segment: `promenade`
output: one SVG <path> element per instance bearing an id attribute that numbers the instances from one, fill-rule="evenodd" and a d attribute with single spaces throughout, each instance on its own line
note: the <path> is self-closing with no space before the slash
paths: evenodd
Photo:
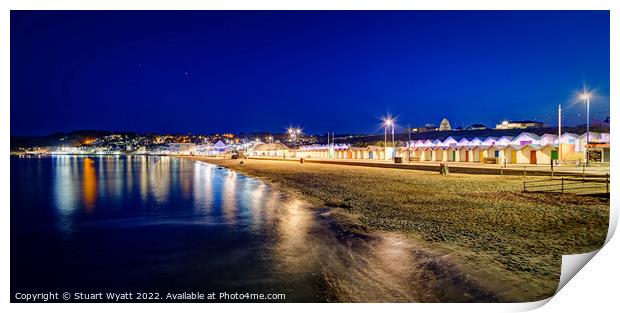
<path id="1" fill-rule="evenodd" d="M 405 159 L 402 163 L 395 163 L 391 160 L 345 159 L 307 158 L 303 162 L 325 164 L 331 164 L 372 167 L 405 169 L 414 170 L 434 171 L 439 172 L 441 163 L 448 165 L 450 173 L 475 174 L 498 175 L 525 176 L 560 176 L 569 177 L 604 178 L 610 173 L 610 168 L 608 164 L 593 164 L 589 166 L 577 165 L 561 165 L 552 167 L 548 165 L 524 164 L 490 164 L 467 162 L 443 162 L 439 161 L 409 162 Z M 295 162 L 300 162 L 299 158 L 248 157 L 252 159 L 273 160 L 283 160 Z"/>

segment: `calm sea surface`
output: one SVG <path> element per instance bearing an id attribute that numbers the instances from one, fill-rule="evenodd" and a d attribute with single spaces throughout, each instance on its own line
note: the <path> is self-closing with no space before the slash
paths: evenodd
<path id="1" fill-rule="evenodd" d="M 11 287 L 13 291 L 87 290 L 98 291 L 140 291 L 261 292 L 285 293 L 289 301 L 322 301 L 320 282 L 314 276 L 310 258 L 304 257 L 304 237 L 313 217 L 300 201 L 284 197 L 260 181 L 223 168 L 197 161 L 164 157 L 91 157 L 58 156 L 43 158 L 11 158 Z"/>
<path id="2" fill-rule="evenodd" d="M 268 184 L 227 169 L 194 160 L 163 157 L 56 156 L 37 158 L 11 158 L 11 257 L 11 292 L 124 292 L 281 293 L 286 295 L 286 301 L 306 302 L 325 301 L 375 302 L 380 301 L 494 301 L 492 296 L 474 289 L 431 256 L 419 250 L 403 237 L 388 235 L 368 236 L 346 232 L 331 218 L 328 211 L 309 207 L 305 202 L 273 190 Z"/>

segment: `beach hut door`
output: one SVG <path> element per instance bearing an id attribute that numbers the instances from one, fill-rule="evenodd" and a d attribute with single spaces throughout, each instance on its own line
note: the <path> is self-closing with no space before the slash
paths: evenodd
<path id="1" fill-rule="evenodd" d="M 536 152 L 537 151 L 533 150 L 531 151 L 530 152 L 530 164 L 537 164 L 536 153 Z"/>
<path id="2" fill-rule="evenodd" d="M 517 152 L 516 150 L 512 150 L 511 153 L 511 163 L 516 164 L 517 162 Z"/>

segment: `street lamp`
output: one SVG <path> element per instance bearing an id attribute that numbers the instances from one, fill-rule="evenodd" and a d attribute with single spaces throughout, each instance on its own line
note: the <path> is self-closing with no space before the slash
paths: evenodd
<path id="1" fill-rule="evenodd" d="M 587 121 L 586 126 L 587 127 L 586 132 L 586 148 L 585 152 L 586 156 L 586 165 L 590 166 L 589 165 L 588 147 L 589 143 L 589 129 L 590 121 L 589 117 L 590 105 L 590 100 L 591 94 L 588 92 L 584 90 L 584 91 L 581 95 L 581 99 L 585 101 L 586 103 L 586 111 L 587 109 L 586 117 Z"/>

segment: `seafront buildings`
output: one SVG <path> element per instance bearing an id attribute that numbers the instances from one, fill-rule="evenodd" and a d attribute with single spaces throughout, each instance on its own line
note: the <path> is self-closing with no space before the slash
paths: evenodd
<path id="1" fill-rule="evenodd" d="M 590 158 L 590 162 L 608 163 L 610 158 L 610 134 L 591 132 L 587 134 L 563 133 L 560 138 L 555 134 L 544 134 L 540 136 L 530 132 L 523 132 L 515 136 L 472 138 L 451 136 L 443 140 L 421 139 L 395 143 L 393 147 L 390 142 L 387 146 L 373 145 L 360 146 L 345 142 L 339 143 L 302 145 L 297 147 L 290 147 L 279 141 L 262 142 L 259 138 L 245 142 L 228 141 L 228 144 L 221 140 L 214 143 L 167 143 L 153 146 L 149 148 L 139 147 L 130 151 L 121 151 L 100 146 L 96 147 L 60 147 L 55 149 L 33 150 L 33 153 L 72 154 L 127 154 L 150 155 L 186 155 L 224 157 L 254 157 L 258 158 L 358 160 L 425 162 L 459 162 L 505 164 L 537 164 L 541 165 L 560 164 L 580 164 L 586 162 L 586 151 Z"/>
<path id="2" fill-rule="evenodd" d="M 28 146 L 17 149 L 16 154 L 76 154 L 119 155 L 123 154 L 140 155 L 186 155 L 224 157 L 237 157 L 354 160 L 368 160 L 398 162 L 462 162 L 508 164 L 535 164 L 546 165 L 555 164 L 608 163 L 610 158 L 610 137 L 608 132 L 592 132 L 579 134 L 567 132 L 558 137 L 557 133 L 542 133 L 542 123 L 531 121 L 505 121 L 497 125 L 495 130 L 485 131 L 485 125 L 473 125 L 465 132 L 460 127 L 452 131 L 449 121 L 444 117 L 439 127 L 409 128 L 409 140 L 387 140 L 387 135 L 379 140 L 378 136 L 366 135 L 328 136 L 321 142 L 317 136 L 303 135 L 300 128 L 290 128 L 284 134 L 271 134 L 263 133 L 252 136 L 237 136 L 232 134 L 214 135 L 162 135 L 129 133 L 122 134 L 88 131 L 63 135 L 56 138 L 56 144 L 49 146 Z M 608 124 L 598 130 L 608 129 Z"/>

